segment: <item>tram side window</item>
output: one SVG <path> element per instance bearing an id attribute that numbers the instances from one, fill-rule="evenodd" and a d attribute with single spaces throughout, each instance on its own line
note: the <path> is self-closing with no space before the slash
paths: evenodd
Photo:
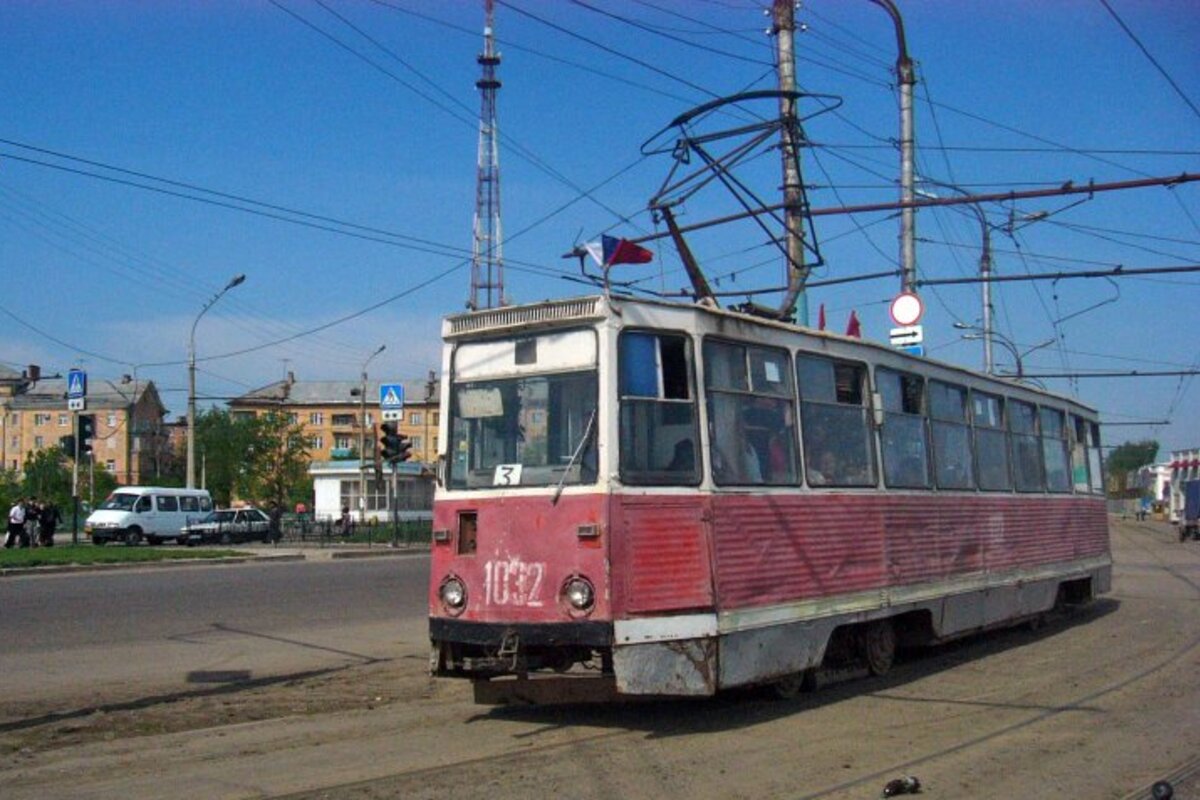
<path id="1" fill-rule="evenodd" d="M 698 446 L 698 434 L 689 340 L 683 335 L 627 331 L 621 334 L 619 347 L 620 441 L 620 470 L 623 483 L 644 485 L 698 485 L 701 473 Z"/>
<path id="2" fill-rule="evenodd" d="M 704 341 L 706 391 L 714 482 L 725 485 L 794 485 L 798 480 L 793 387 L 788 355 L 784 350 L 709 340 Z"/>
<path id="3" fill-rule="evenodd" d="M 1073 488 L 1076 493 L 1089 493 L 1091 489 L 1089 477 L 1088 450 L 1088 435 L 1087 422 L 1082 416 L 1070 415 L 1071 431 L 1070 457 L 1071 469 L 1071 480 Z"/>
<path id="4" fill-rule="evenodd" d="M 1009 428 L 1012 444 L 1014 481 L 1016 490 L 1022 492 L 1034 492 L 1043 490 L 1044 483 L 1042 455 L 1037 432 L 1037 415 L 1035 405 L 1014 400 L 1009 402 Z"/>
<path id="5" fill-rule="evenodd" d="M 1089 442 L 1088 452 L 1090 479 L 1092 492 L 1098 494 L 1104 494 L 1105 490 L 1104 484 L 1101 451 L 1100 428 L 1097 422 L 1088 422 Z"/>
<path id="6" fill-rule="evenodd" d="M 1046 487 L 1051 492 L 1067 493 L 1071 491 L 1071 480 L 1068 463 L 1068 454 L 1063 412 L 1049 408 L 1043 407 L 1039 409 L 1043 459 L 1046 472 Z"/>
<path id="7" fill-rule="evenodd" d="M 882 452 L 885 483 L 891 487 L 926 488 L 930 487 L 927 439 L 923 404 L 924 380 L 918 376 L 879 368 L 876 372 L 877 387 L 881 397 L 884 414 L 882 433 Z"/>
<path id="8" fill-rule="evenodd" d="M 807 482 L 812 486 L 876 486 L 869 411 L 866 401 L 866 372 L 862 365 L 836 361 L 818 356 L 798 355 L 796 361 L 797 378 L 801 405 L 801 419 Z"/>
<path id="9" fill-rule="evenodd" d="M 938 488 L 963 489 L 974 489 L 973 461 L 970 432 L 968 424 L 967 389 L 935 381 L 930 381 L 929 386 L 929 395 L 935 478 Z"/>
<path id="10" fill-rule="evenodd" d="M 1000 397 L 980 392 L 972 392 L 972 422 L 974 427 L 979 488 L 988 491 L 1008 491 L 1012 489 L 1009 465 L 1009 453 L 1007 435 L 1004 428 L 1003 401 Z"/>

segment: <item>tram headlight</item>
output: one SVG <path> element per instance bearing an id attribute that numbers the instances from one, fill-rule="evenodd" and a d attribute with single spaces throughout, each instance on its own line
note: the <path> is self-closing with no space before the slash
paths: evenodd
<path id="1" fill-rule="evenodd" d="M 466 587 L 460 579 L 454 576 L 450 576 L 445 579 L 439 588 L 439 597 L 443 605 L 450 614 L 460 614 L 466 605 Z"/>
<path id="2" fill-rule="evenodd" d="M 573 576 L 564 583 L 562 593 L 569 606 L 575 611 L 582 612 L 588 612 L 593 608 L 595 600 L 595 589 L 589 580 L 580 576 Z"/>

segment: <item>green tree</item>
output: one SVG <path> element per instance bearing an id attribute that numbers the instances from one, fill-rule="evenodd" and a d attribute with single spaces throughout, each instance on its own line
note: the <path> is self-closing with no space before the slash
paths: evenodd
<path id="1" fill-rule="evenodd" d="M 55 446 L 32 452 L 25 463 L 21 488 L 24 495 L 36 497 L 43 501 L 52 501 L 62 509 L 71 508 L 71 498 L 72 478 L 69 460 L 59 447 Z"/>
<path id="2" fill-rule="evenodd" d="M 290 423 L 286 415 L 274 411 L 254 418 L 252 427 L 254 443 L 248 452 L 237 485 L 239 495 L 262 504 L 273 502 L 287 505 L 299 495 L 306 498 L 308 494 L 308 467 L 310 462 L 307 441 L 299 425 Z"/>
<path id="3" fill-rule="evenodd" d="M 20 476 L 15 470 L 0 469 L 0 510 L 6 515 L 10 507 L 23 495 Z M 5 516 L 5 523 L 8 517 Z"/>
<path id="4" fill-rule="evenodd" d="M 1112 494 L 1119 496 L 1131 495 L 1136 497 L 1141 492 L 1137 489 L 1126 490 L 1128 475 L 1135 472 L 1141 467 L 1153 463 L 1159 449 L 1159 442 L 1152 440 L 1144 440 L 1136 442 L 1126 442 L 1114 448 L 1106 459 L 1106 465 Z"/>
<path id="5" fill-rule="evenodd" d="M 256 443 L 255 420 L 249 417 L 236 417 L 227 411 L 219 409 L 211 409 L 198 414 L 196 420 L 196 431 L 197 479 L 203 469 L 206 484 L 218 506 L 228 506 L 238 487 L 243 471 Z"/>

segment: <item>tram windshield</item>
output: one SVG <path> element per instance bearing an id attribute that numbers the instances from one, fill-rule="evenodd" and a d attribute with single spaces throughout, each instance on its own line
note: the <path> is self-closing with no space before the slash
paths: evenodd
<path id="1" fill-rule="evenodd" d="M 597 371 L 591 371 L 551 375 L 530 375 L 517 378 L 466 382 L 454 385 L 451 398 L 449 487 L 457 490 L 514 486 L 550 486 L 594 483 L 596 479 Z"/>

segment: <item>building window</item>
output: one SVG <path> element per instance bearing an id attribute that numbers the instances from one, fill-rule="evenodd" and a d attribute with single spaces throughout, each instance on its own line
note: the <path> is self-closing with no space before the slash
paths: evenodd
<path id="1" fill-rule="evenodd" d="M 115 412 L 109 412 L 107 415 L 106 420 L 108 427 L 111 428 L 116 427 L 117 423 L 117 416 Z"/>
<path id="2" fill-rule="evenodd" d="M 324 413 L 319 411 L 315 412 L 310 412 L 309 417 L 309 423 L 313 425 L 324 425 Z"/>
<path id="3" fill-rule="evenodd" d="M 299 415 L 294 412 L 289 412 L 287 415 L 289 425 L 295 425 L 299 424 Z"/>
<path id="4" fill-rule="evenodd" d="M 320 434 L 315 436 L 311 437 L 311 446 L 313 449 L 320 450 L 324 448 L 324 438 Z"/>
<path id="5" fill-rule="evenodd" d="M 365 426 L 374 426 L 374 416 L 372 412 L 369 411 L 365 413 Z"/>
<path id="6" fill-rule="evenodd" d="M 414 411 L 409 413 L 409 425 L 421 425 L 423 421 L 423 416 L 421 412 Z"/>
<path id="7" fill-rule="evenodd" d="M 344 435 L 336 435 L 334 438 L 334 449 L 349 449 L 352 447 L 351 436 L 342 434 Z"/>
<path id="8" fill-rule="evenodd" d="M 65 427 L 69 426 L 69 415 L 65 413 L 59 413 L 58 418 L 58 427 Z"/>
<path id="9" fill-rule="evenodd" d="M 39 435 L 34 437 L 34 449 L 39 450 L 44 448 L 44 437 Z"/>
<path id="10" fill-rule="evenodd" d="M 351 414 L 333 414 L 331 419 L 333 427 L 353 427 L 355 424 L 355 415 Z"/>
<path id="11" fill-rule="evenodd" d="M 110 459 L 105 461 L 105 469 L 110 473 L 116 473 L 116 463 L 114 459 Z"/>
<path id="12" fill-rule="evenodd" d="M 38 413 L 34 415 L 34 425 L 36 426 L 49 425 L 52 416 L 49 414 Z"/>
<path id="13" fill-rule="evenodd" d="M 418 451 L 422 450 L 423 445 L 422 444 L 423 441 L 421 436 L 411 436 L 411 443 L 413 451 Z"/>

